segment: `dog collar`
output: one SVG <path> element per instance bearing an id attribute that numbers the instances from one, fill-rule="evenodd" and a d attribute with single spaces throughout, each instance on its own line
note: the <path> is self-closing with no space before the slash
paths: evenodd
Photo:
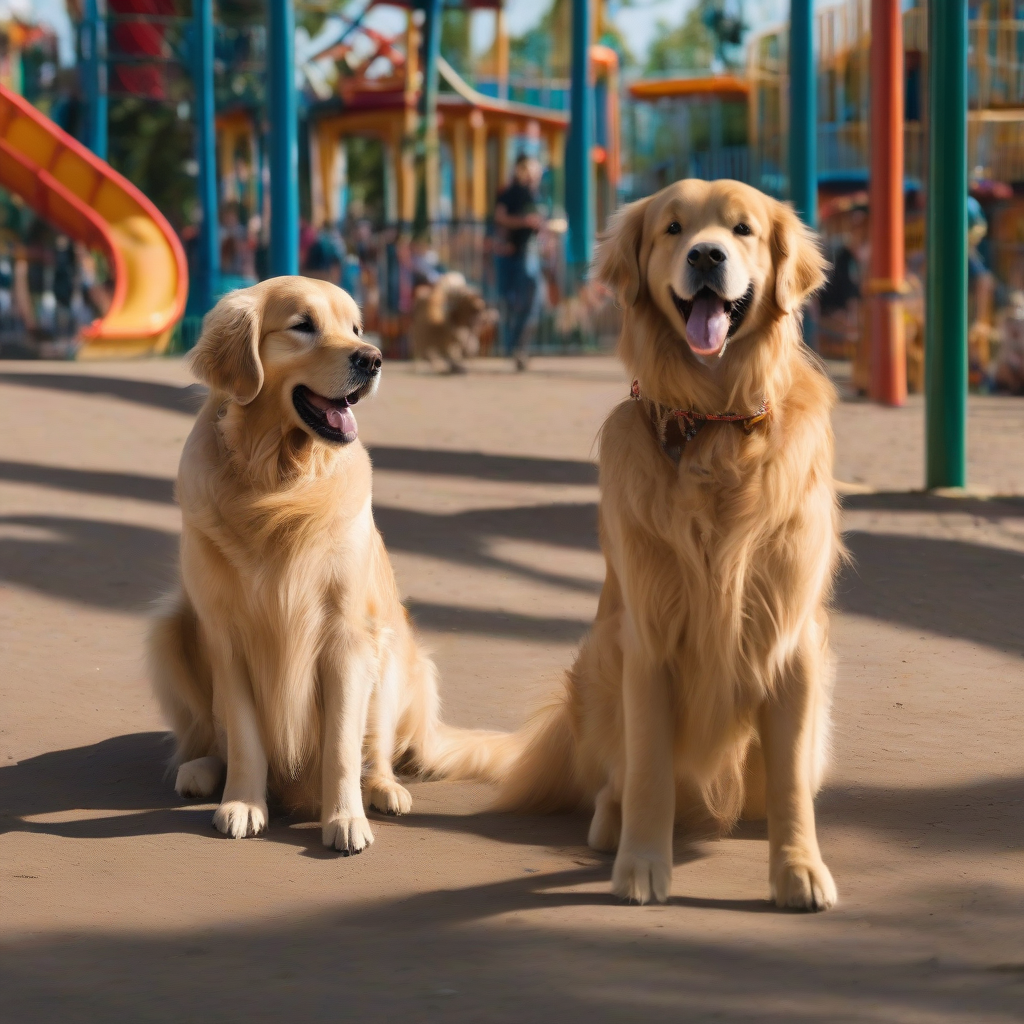
<path id="1" fill-rule="evenodd" d="M 757 411 L 749 415 L 730 413 L 703 413 L 690 409 L 670 409 L 650 400 L 652 417 L 662 449 L 677 464 L 681 456 L 683 445 L 692 440 L 707 422 L 720 422 L 733 423 L 741 426 L 745 433 L 749 434 L 755 425 L 770 417 L 771 408 L 769 400 L 765 397 Z M 633 379 L 629 396 L 635 401 L 644 401 L 638 379 Z M 678 440 L 670 438 L 666 427 L 670 421 L 677 424 Z"/>

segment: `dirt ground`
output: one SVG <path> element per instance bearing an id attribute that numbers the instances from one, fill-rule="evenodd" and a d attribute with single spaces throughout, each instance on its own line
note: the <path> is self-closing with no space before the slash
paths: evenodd
<path id="1" fill-rule="evenodd" d="M 377 842 L 364 856 L 344 859 L 324 850 L 311 823 L 275 817 L 265 837 L 231 842 L 211 829 L 212 805 L 179 801 L 163 771 L 168 749 L 141 662 L 146 609 L 171 579 L 179 522 L 171 485 L 197 396 L 180 361 L 113 364 L 0 363 L 0 1018 L 6 1022 L 359 1021 L 747 1021 L 1010 1022 L 1024 1017 L 1024 750 L 1024 400 L 972 399 L 970 425 L 971 481 L 1001 496 L 990 500 L 937 498 L 913 492 L 922 485 L 923 409 L 919 399 L 896 411 L 848 400 L 836 412 L 838 478 L 857 485 L 845 502 L 846 539 L 856 561 L 840 583 L 833 632 L 839 661 L 834 768 L 818 803 L 820 844 L 840 888 L 839 908 L 814 916 L 778 912 L 768 905 L 765 828 L 749 824 L 722 841 L 678 836 L 671 903 L 665 906 L 621 906 L 608 895 L 611 861 L 585 847 L 587 818 L 489 816 L 484 786 L 414 783 L 414 813 L 403 819 L 372 818 Z M 594 612 L 603 569 L 596 542 L 595 432 L 628 382 L 610 358 L 540 360 L 524 376 L 484 361 L 465 379 L 414 375 L 408 366 L 387 366 L 380 396 L 357 411 L 374 458 L 376 511 L 404 592 L 440 667 L 447 716 L 457 723 L 512 727 L 554 686 Z"/>

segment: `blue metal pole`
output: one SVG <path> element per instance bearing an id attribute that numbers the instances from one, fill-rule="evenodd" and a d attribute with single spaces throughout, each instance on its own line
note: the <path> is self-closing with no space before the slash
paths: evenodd
<path id="1" fill-rule="evenodd" d="M 567 264 L 578 277 L 584 276 L 592 254 L 594 225 L 593 199 L 594 195 L 592 152 L 594 109 L 590 54 L 591 22 L 590 0 L 572 0 L 570 131 L 567 139 L 565 163 L 565 204 L 568 222 Z"/>
<path id="2" fill-rule="evenodd" d="M 298 122 L 294 57 L 295 35 L 294 12 L 291 0 L 269 0 L 268 51 L 268 92 L 270 123 L 271 218 L 270 235 L 270 276 L 295 275 L 299 269 Z"/>
<path id="3" fill-rule="evenodd" d="M 87 110 L 85 143 L 94 154 L 105 160 L 108 154 L 108 109 L 106 11 L 106 0 L 86 0 L 80 38 L 83 81 Z"/>
<path id="4" fill-rule="evenodd" d="M 194 0 L 194 86 L 197 129 L 196 150 L 199 169 L 198 184 L 202 216 L 195 295 L 195 302 L 201 316 L 214 306 L 219 288 L 220 264 L 218 198 L 216 171 L 213 0 Z"/>
<path id="5" fill-rule="evenodd" d="M 790 91 L 789 100 L 790 120 L 789 159 L 790 197 L 801 218 L 811 227 L 817 226 L 817 129 L 816 82 L 813 41 L 814 13 L 814 0 L 791 0 L 789 51 Z"/>

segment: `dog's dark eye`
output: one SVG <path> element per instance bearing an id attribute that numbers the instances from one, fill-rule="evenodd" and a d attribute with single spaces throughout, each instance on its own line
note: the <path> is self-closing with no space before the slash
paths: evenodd
<path id="1" fill-rule="evenodd" d="M 354 334 L 358 337 L 362 335 L 362 329 L 359 325 L 354 325 L 353 330 Z"/>
<path id="2" fill-rule="evenodd" d="M 667 229 L 667 233 L 671 235 L 678 235 L 681 231 L 681 226 L 678 221 L 673 221 L 668 225 Z"/>
<path id="3" fill-rule="evenodd" d="M 306 316 L 298 322 L 291 326 L 290 330 L 310 334 L 316 333 L 317 328 L 313 321 L 310 317 Z"/>
<path id="4" fill-rule="evenodd" d="M 748 236 L 752 234 L 751 228 L 745 222 L 740 222 L 733 228 L 735 235 Z"/>

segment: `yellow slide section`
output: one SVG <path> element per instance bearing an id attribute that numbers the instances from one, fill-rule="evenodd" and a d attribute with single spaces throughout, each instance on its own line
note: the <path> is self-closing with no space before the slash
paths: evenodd
<path id="1" fill-rule="evenodd" d="M 168 345 L 173 328 L 184 312 L 188 285 L 187 264 L 182 246 L 175 232 L 149 199 L 125 178 L 53 123 L 23 98 L 0 86 L 0 186 L 19 195 L 42 217 L 69 236 L 105 253 L 114 275 L 114 294 L 107 314 L 83 330 L 80 357 L 125 356 L 163 352 Z"/>

